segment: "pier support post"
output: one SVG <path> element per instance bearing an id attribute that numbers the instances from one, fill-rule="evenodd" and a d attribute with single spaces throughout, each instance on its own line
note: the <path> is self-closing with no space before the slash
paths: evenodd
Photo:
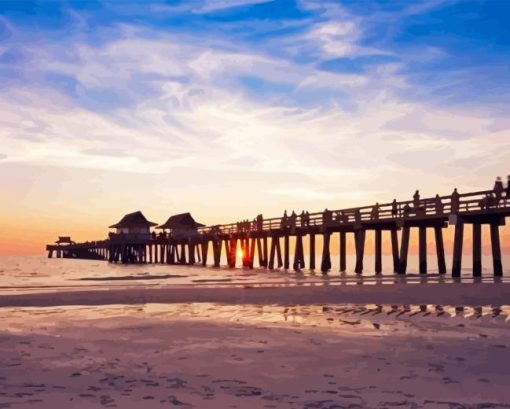
<path id="1" fill-rule="evenodd" d="M 267 268 L 268 264 L 268 239 L 267 237 L 263 237 L 263 264 L 262 266 Z"/>
<path id="2" fill-rule="evenodd" d="M 242 263 L 243 267 L 247 267 L 249 266 L 250 256 L 249 239 L 247 238 L 241 238 L 240 242 L 241 246 L 242 258 Z"/>
<path id="3" fill-rule="evenodd" d="M 404 275 L 402 274 L 406 274 L 407 268 L 407 262 L 409 246 L 410 234 L 410 227 L 406 226 L 403 228 L 402 237 L 401 250 L 400 254 L 399 267 L 399 274 Z"/>
<path id="4" fill-rule="evenodd" d="M 290 245 L 289 240 L 289 235 L 287 232 L 284 237 L 284 269 L 287 270 L 288 270 L 290 265 L 289 246 Z"/>
<path id="5" fill-rule="evenodd" d="M 250 247 L 249 252 L 250 250 L 249 264 L 249 268 L 253 269 L 254 264 L 255 250 L 255 238 L 252 238 L 250 243 Z"/>
<path id="6" fill-rule="evenodd" d="M 438 264 L 438 273 L 442 275 L 447 273 L 446 272 L 446 267 L 444 247 L 442 228 L 438 226 L 434 227 L 436 247 L 437 258 Z"/>
<path id="7" fill-rule="evenodd" d="M 166 246 L 167 245 L 163 244 L 161 246 L 161 260 L 160 260 L 162 264 L 166 263 L 166 259 L 167 251 Z"/>
<path id="8" fill-rule="evenodd" d="M 206 240 L 205 242 L 201 243 L 202 257 L 202 265 L 205 266 L 207 265 L 208 251 L 209 245 L 209 241 Z"/>
<path id="9" fill-rule="evenodd" d="M 195 256 L 195 244 L 193 241 L 189 241 L 188 244 L 189 262 L 190 265 L 194 265 L 196 261 Z"/>
<path id="10" fill-rule="evenodd" d="M 360 229 L 355 232 L 356 261 L 355 270 L 355 274 L 362 274 L 363 270 L 363 262 L 364 254 L 365 240 L 366 232 L 364 229 Z"/>
<path id="11" fill-rule="evenodd" d="M 491 243 L 492 251 L 494 275 L 496 277 L 502 277 L 502 269 L 501 250 L 499 232 L 499 225 L 491 222 L 490 227 Z"/>
<path id="12" fill-rule="evenodd" d="M 472 239 L 473 247 L 473 269 L 472 273 L 473 277 L 481 277 L 482 273 L 482 269 L 481 246 L 481 224 L 479 223 L 472 224 L 473 234 L 473 241 Z"/>
<path id="13" fill-rule="evenodd" d="M 316 266 L 315 259 L 315 234 L 311 233 L 309 237 L 310 237 L 310 260 L 309 265 L 311 270 L 314 270 Z"/>
<path id="14" fill-rule="evenodd" d="M 464 226 L 464 221 L 458 218 L 455 226 L 454 243 L 453 255 L 452 276 L 455 277 L 461 277 L 462 253 L 463 242 Z"/>
<path id="15" fill-rule="evenodd" d="M 180 257 L 180 263 L 182 264 L 186 264 L 186 244 L 184 243 L 181 244 Z"/>
<path id="16" fill-rule="evenodd" d="M 346 233 L 345 231 L 341 231 L 339 235 L 339 256 L 340 268 L 340 272 L 345 272 L 346 270 Z"/>
<path id="17" fill-rule="evenodd" d="M 394 273 L 398 273 L 399 271 L 399 258 L 398 239 L 397 230 L 392 228 L 391 233 L 392 257 L 393 257 L 393 269 Z"/>
<path id="18" fill-rule="evenodd" d="M 230 268 L 235 268 L 236 264 L 237 252 L 238 242 L 237 238 L 233 238 L 230 240 L 230 244 L 229 248 L 230 252 L 229 265 Z"/>
<path id="19" fill-rule="evenodd" d="M 375 273 L 377 274 L 381 274 L 382 270 L 382 231 L 378 229 L 376 230 L 375 231 Z"/>
<path id="20" fill-rule="evenodd" d="M 304 258 L 303 243 L 303 239 L 301 235 L 297 235 L 296 238 L 295 253 L 293 267 L 293 268 L 296 272 L 305 266 Z"/>
<path id="21" fill-rule="evenodd" d="M 331 268 L 330 245 L 330 241 L 331 233 L 325 232 L 323 235 L 323 249 L 321 265 L 321 273 L 326 274 Z"/>
<path id="22" fill-rule="evenodd" d="M 181 262 L 181 258 L 179 246 L 177 243 L 172 246 L 174 247 L 175 259 L 176 263 L 180 263 Z"/>
<path id="23" fill-rule="evenodd" d="M 257 251 L 258 255 L 259 267 L 264 267 L 264 256 L 262 250 L 262 246 L 261 239 L 259 238 L 256 239 L 257 245 Z"/>
<path id="24" fill-rule="evenodd" d="M 271 246 L 269 259 L 268 268 L 272 270 L 274 269 L 275 256 L 276 248 L 276 240 L 280 240 L 274 236 L 272 236 L 271 241 Z"/>
<path id="25" fill-rule="evenodd" d="M 174 244 L 170 244 L 169 247 L 169 255 L 168 264 L 175 264 L 175 246 Z"/>
<path id="26" fill-rule="evenodd" d="M 300 270 L 305 268 L 305 260 L 304 251 L 303 240 L 303 236 L 301 235 L 299 235 L 299 246 L 300 258 L 300 262 L 298 266 Z"/>
<path id="27" fill-rule="evenodd" d="M 223 242 L 224 242 L 225 254 L 227 262 L 227 265 L 230 265 L 230 250 L 229 243 L 228 239 L 224 239 Z M 221 248 L 221 245 L 220 246 Z"/>
<path id="28" fill-rule="evenodd" d="M 282 268 L 283 266 L 282 254 L 281 249 L 280 237 L 276 237 L 276 250 L 277 258 L 278 268 Z"/>
<path id="29" fill-rule="evenodd" d="M 196 253 L 196 261 L 199 263 L 203 262 L 202 261 L 202 250 L 201 252 L 202 247 L 201 247 L 200 243 L 195 243 L 194 245 Z"/>
<path id="30" fill-rule="evenodd" d="M 220 267 L 221 255 L 221 240 L 214 240 L 213 238 L 212 243 L 212 244 L 214 263 L 214 267 Z"/>
<path id="31" fill-rule="evenodd" d="M 419 273 L 422 274 L 426 274 L 427 272 L 427 236 L 426 227 L 422 226 L 420 227 L 419 228 Z"/>

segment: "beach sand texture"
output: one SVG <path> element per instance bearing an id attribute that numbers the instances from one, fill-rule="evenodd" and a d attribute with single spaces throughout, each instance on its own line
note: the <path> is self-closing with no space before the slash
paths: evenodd
<path id="1" fill-rule="evenodd" d="M 95 307 L 5 308 L 0 309 L 0 408 L 161 408 L 165 407 L 200 408 L 510 408 L 508 382 L 510 378 L 510 336 L 507 306 L 502 309 L 405 306 L 315 305 L 296 307 L 277 305 L 224 305 L 208 303 L 115 305 Z"/>

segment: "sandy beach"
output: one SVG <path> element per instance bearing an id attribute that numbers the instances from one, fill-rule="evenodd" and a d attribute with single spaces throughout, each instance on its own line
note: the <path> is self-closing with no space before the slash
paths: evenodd
<path id="1" fill-rule="evenodd" d="M 168 407 L 201 408 L 510 408 L 508 393 L 510 353 L 510 329 L 507 310 L 424 306 L 316 305 L 296 307 L 249 305 L 223 305 L 208 303 L 117 305 L 94 307 L 4 308 L 0 309 L 2 328 L 0 339 L 0 408 L 157 408 Z"/>

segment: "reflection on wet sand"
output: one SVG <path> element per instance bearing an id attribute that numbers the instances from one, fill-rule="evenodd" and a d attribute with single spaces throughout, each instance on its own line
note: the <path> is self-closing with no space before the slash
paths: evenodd
<path id="1" fill-rule="evenodd" d="M 510 358 L 509 306 L 481 306 L 418 304 L 320 304 L 303 306 L 289 305 L 228 305 L 209 303 L 175 304 L 117 305 L 105 307 L 0 308 L 1 333 L 0 338 L 0 406 L 41 408 L 60 407 L 85 407 L 158 408 L 162 407 L 259 409 L 264 408 L 327 408 L 378 409 L 395 407 L 440 409 L 463 408 L 503 408 L 509 405 L 504 363 Z"/>

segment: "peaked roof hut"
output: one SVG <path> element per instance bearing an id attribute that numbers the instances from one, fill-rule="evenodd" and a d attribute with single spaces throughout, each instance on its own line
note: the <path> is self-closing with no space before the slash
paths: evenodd
<path id="1" fill-rule="evenodd" d="M 198 227 L 202 227 L 205 225 L 200 223 L 196 222 L 189 212 L 168 217 L 170 218 L 163 224 L 155 228 L 160 229 L 180 230 L 184 230 L 197 229 Z"/>
<path id="2" fill-rule="evenodd" d="M 141 211 L 137 211 L 126 215 L 117 223 L 113 225 L 109 226 L 109 228 L 115 228 L 124 232 L 135 231 L 139 229 L 143 229 L 147 231 L 152 227 L 157 226 L 157 223 L 151 222 L 147 220 Z"/>
<path id="3" fill-rule="evenodd" d="M 55 243 L 59 245 L 68 245 L 75 244 L 75 243 L 71 238 L 70 236 L 59 236 L 59 238 Z"/>

